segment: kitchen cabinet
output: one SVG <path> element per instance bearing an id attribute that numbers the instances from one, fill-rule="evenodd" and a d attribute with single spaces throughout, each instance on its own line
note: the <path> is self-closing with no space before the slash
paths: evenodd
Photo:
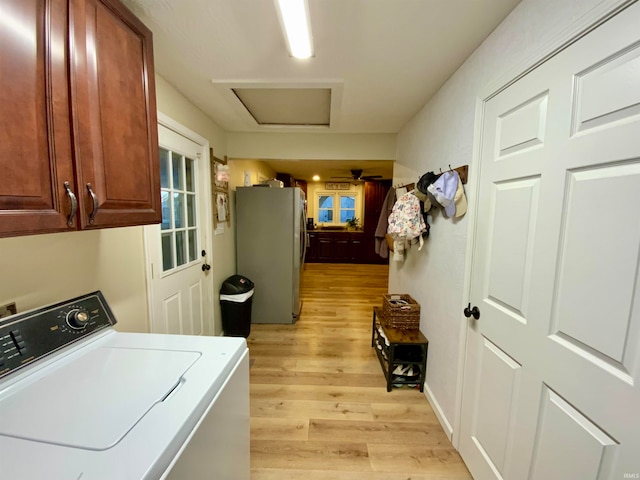
<path id="1" fill-rule="evenodd" d="M 161 220 L 156 108 L 151 32 L 117 0 L 3 0 L 3 15 L 7 21 L 0 23 L 0 165 L 4 178 L 0 185 L 0 237 L 71 230 L 157 223 Z"/>
<path id="2" fill-rule="evenodd" d="M 319 262 L 335 262 L 335 233 L 317 233 L 318 252 L 318 256 L 317 258 Z"/>
<path id="3" fill-rule="evenodd" d="M 365 237 L 364 233 L 355 233 L 350 235 L 350 239 L 348 247 L 348 258 L 350 263 L 364 263 L 364 257 L 365 257 L 363 249 L 364 244 L 363 239 Z"/>
<path id="4" fill-rule="evenodd" d="M 318 258 L 318 243 L 317 234 L 313 231 L 308 231 L 308 242 L 305 259 L 306 263 L 315 263 Z"/>
<path id="5" fill-rule="evenodd" d="M 283 183 L 283 187 L 294 187 L 296 186 L 294 177 L 287 173 L 283 173 L 277 172 L 276 175 L 276 179 L 282 181 Z"/>
<path id="6" fill-rule="evenodd" d="M 333 232 L 309 231 L 309 244 L 306 257 L 307 263 L 363 263 L 363 259 L 362 246 L 363 232 L 353 232 L 343 231 Z"/>
<path id="7" fill-rule="evenodd" d="M 369 181 L 365 183 L 364 206 L 364 217 L 363 228 L 364 232 L 362 249 L 363 263 L 368 263 L 387 264 L 389 259 L 380 257 L 375 251 L 375 233 L 382 210 L 385 198 L 391 186 L 391 181 L 386 180 L 380 181 Z"/>

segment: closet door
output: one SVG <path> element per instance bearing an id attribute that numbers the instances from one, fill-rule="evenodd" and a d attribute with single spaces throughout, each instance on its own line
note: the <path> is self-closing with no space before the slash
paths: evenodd
<path id="1" fill-rule="evenodd" d="M 67 61 L 67 3 L 63 0 L 2 0 L 1 14 L 5 21 L 0 22 L 0 168 L 2 180 L 0 184 L 0 236 L 6 236 L 58 231 L 76 227 L 72 212 L 71 193 L 67 194 L 64 184 L 69 182 L 69 193 L 74 189 L 74 182 L 70 142 L 66 65 Z"/>
<path id="2" fill-rule="evenodd" d="M 484 107 L 477 220 L 471 278 L 471 304 L 479 308 L 481 315 L 469 320 L 460 437 L 460 452 L 474 479 L 535 480 L 607 480 L 639 477 L 640 421 L 640 218 L 637 211 L 640 199 L 640 3 L 635 3 L 487 101 Z"/>
<path id="3" fill-rule="evenodd" d="M 152 33 L 129 10 L 116 0 L 70 0 L 70 21 L 72 49 L 71 92 L 75 157 L 80 193 L 80 220 L 82 228 L 97 228 L 138 224 L 159 223 L 161 219 L 158 144 L 152 45 Z"/>

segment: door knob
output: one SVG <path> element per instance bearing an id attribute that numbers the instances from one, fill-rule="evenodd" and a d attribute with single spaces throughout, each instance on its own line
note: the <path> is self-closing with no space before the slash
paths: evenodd
<path id="1" fill-rule="evenodd" d="M 207 271 L 211 269 L 211 266 L 208 264 L 204 263 L 202 266 L 202 270 L 203 272 Z"/>
<path id="2" fill-rule="evenodd" d="M 473 308 L 471 308 L 471 304 L 469 303 L 467 307 L 466 306 L 463 312 L 465 316 L 465 317 L 469 318 L 469 317 L 473 316 L 476 320 L 480 318 L 480 311 L 477 306 L 473 306 Z"/>

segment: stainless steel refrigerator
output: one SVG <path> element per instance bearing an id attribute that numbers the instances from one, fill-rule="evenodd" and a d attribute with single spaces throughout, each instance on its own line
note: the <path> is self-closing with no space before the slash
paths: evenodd
<path id="1" fill-rule="evenodd" d="M 252 309 L 252 323 L 272 323 L 291 324 L 297 320 L 301 310 L 300 285 L 307 242 L 306 227 L 305 194 L 300 188 L 238 187 L 236 191 L 236 239 L 237 273 L 247 277 L 254 282 L 255 288 Z"/>

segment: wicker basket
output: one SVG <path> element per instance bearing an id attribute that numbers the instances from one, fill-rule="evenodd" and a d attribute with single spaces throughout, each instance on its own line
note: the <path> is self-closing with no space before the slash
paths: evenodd
<path id="1" fill-rule="evenodd" d="M 419 328 L 420 318 L 420 305 L 410 296 L 406 294 L 385 294 L 383 297 L 383 321 L 385 325 L 392 328 L 410 330 Z"/>

